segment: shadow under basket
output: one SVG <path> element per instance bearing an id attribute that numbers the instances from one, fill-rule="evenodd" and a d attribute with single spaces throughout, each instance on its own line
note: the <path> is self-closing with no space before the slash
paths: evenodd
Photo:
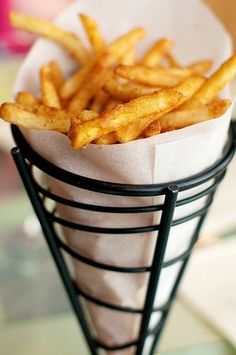
<path id="1" fill-rule="evenodd" d="M 16 126 L 12 126 L 12 132 L 16 145 L 12 150 L 12 155 L 28 195 L 41 226 L 49 248 L 67 293 L 74 312 L 81 326 L 90 351 L 94 355 L 99 354 L 102 349 L 106 350 L 110 353 L 132 348 L 135 355 L 143 355 L 145 342 L 148 336 L 152 341 L 148 353 L 152 355 L 158 342 L 172 304 L 193 248 L 198 238 L 200 230 L 209 208 L 213 200 L 216 189 L 224 177 L 228 166 L 235 154 L 235 136 L 236 126 L 232 123 L 227 147 L 221 159 L 213 166 L 197 175 L 190 178 L 165 184 L 143 185 L 130 185 L 111 183 L 88 178 L 63 170 L 46 160 L 32 149 Z M 140 267 L 132 267 L 108 265 L 91 259 L 84 255 L 78 253 L 60 238 L 54 226 L 55 222 L 65 227 L 85 232 L 116 235 L 147 233 L 154 232 L 158 235 L 153 253 L 153 257 L 151 265 Z M 149 274 L 145 300 L 143 308 L 122 307 L 96 298 L 82 290 L 75 283 L 65 259 L 65 254 L 91 267 L 114 272 L 134 274 Z M 128 343 L 111 346 L 102 342 L 94 336 L 90 328 L 86 313 L 82 304 L 84 299 L 98 306 L 120 312 L 140 315 L 141 319 L 137 340 Z M 104 228 L 80 224 L 57 217 L 56 208 L 49 212 L 46 206 L 45 200 L 51 200 L 55 203 L 87 211 L 94 212 L 116 214 L 137 214 L 161 212 L 160 224 L 131 228 Z M 87 204 L 79 201 L 72 201 L 54 193 L 49 189 L 42 186 L 35 178 L 33 172 L 33 167 L 37 168 L 48 176 L 77 188 L 112 196 L 139 197 L 163 197 L 163 203 L 150 205 L 129 207 L 104 206 Z M 180 255 L 166 262 L 164 258 L 171 228 L 191 220 L 199 217 L 197 225 L 191 237 L 190 246 Z M 154 308 L 154 302 L 160 279 L 160 275 L 162 270 L 181 261 L 181 266 L 167 302 L 162 307 Z M 177 207 L 186 205 L 198 200 L 205 197 L 203 207 L 181 218 L 175 219 L 174 212 Z M 156 326 L 150 332 L 149 327 L 151 316 L 154 312 L 159 312 L 161 316 Z M 193 189 L 197 191 L 189 197 L 180 198 L 180 193 Z M 194 188 L 202 186 L 200 191 Z"/>

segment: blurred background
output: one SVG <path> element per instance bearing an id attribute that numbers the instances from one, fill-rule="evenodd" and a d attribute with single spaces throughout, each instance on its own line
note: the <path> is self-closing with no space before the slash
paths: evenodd
<path id="1" fill-rule="evenodd" d="M 86 349 L 56 271 L 49 254 L 38 224 L 35 218 L 9 153 L 9 149 L 13 144 L 7 129 L 1 125 L 0 154 L 0 342 L 2 355 L 67 355 L 87 355 Z M 236 267 L 236 191 L 235 187 L 236 175 L 236 161 L 234 160 L 226 178 L 219 190 L 203 231 L 201 240 L 197 247 L 183 282 L 177 301 L 169 318 L 160 347 L 160 354 L 164 355 L 236 355 L 236 281 L 235 277 Z M 43 0 L 36 2 L 29 0 L 0 0 L 0 103 L 11 99 L 11 90 L 15 75 L 34 39 L 32 36 L 11 29 L 7 20 L 9 10 L 14 9 L 29 14 L 51 19 L 73 0 Z M 208 4 L 221 19 L 232 35 L 236 38 L 236 27 L 235 23 L 236 1 L 208 0 Z"/>

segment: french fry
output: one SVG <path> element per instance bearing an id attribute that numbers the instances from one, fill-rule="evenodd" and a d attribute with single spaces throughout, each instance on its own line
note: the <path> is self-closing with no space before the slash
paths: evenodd
<path id="1" fill-rule="evenodd" d="M 90 17 L 84 14 L 80 14 L 80 18 L 85 30 L 91 45 L 94 53 L 97 54 L 101 52 L 101 50 L 103 50 L 105 46 L 105 43 L 103 39 L 98 25 L 96 21 Z"/>
<path id="2" fill-rule="evenodd" d="M 121 60 L 121 64 L 126 65 L 135 65 L 135 50 L 133 49 L 126 53 L 123 58 Z"/>
<path id="3" fill-rule="evenodd" d="M 19 92 L 16 97 L 16 100 L 15 100 L 17 104 L 27 107 L 33 107 L 37 105 L 38 104 L 38 100 L 30 93 L 28 92 Z"/>
<path id="4" fill-rule="evenodd" d="M 148 126 L 153 122 L 158 121 L 156 124 L 157 126 L 159 123 L 158 119 L 164 115 L 175 109 L 186 101 L 193 96 L 195 92 L 199 89 L 199 87 L 203 85 L 205 79 L 196 75 L 186 79 L 185 81 L 174 88 L 175 91 L 181 93 L 181 98 L 178 102 L 167 108 L 165 112 L 162 112 L 158 114 L 153 114 L 147 117 L 142 117 L 140 120 L 121 128 L 120 130 L 116 132 L 116 136 L 118 141 L 123 143 L 128 142 L 134 140 L 139 137 Z"/>
<path id="5" fill-rule="evenodd" d="M 165 55 L 165 59 L 166 59 L 169 66 L 169 67 L 176 68 L 180 68 L 181 66 L 174 56 L 168 51 Z"/>
<path id="6" fill-rule="evenodd" d="M 128 103 L 119 105 L 113 109 L 102 114 L 97 118 L 88 122 L 84 122 L 71 130 L 69 134 L 72 142 L 72 146 L 74 149 L 78 149 L 84 146 L 106 134 L 118 130 L 122 127 L 139 120 L 143 117 L 156 113 L 163 112 L 179 102 L 183 95 L 173 90 L 163 90 L 163 91 L 149 95 L 133 100 Z"/>
<path id="7" fill-rule="evenodd" d="M 111 96 L 119 100 L 125 101 L 129 101 L 133 99 L 137 98 L 141 96 L 147 95 L 159 90 L 159 88 L 157 87 L 152 87 L 132 82 L 125 83 L 125 84 L 120 82 L 119 79 L 113 77 L 113 78 L 107 80 L 103 90 Z"/>
<path id="8" fill-rule="evenodd" d="M 85 110 L 81 112 L 79 116 L 79 120 L 82 122 L 88 121 L 94 119 L 98 117 L 99 115 L 98 113 L 92 110 Z"/>
<path id="9" fill-rule="evenodd" d="M 35 34 L 40 35 L 46 38 L 54 41 L 58 43 L 64 47 L 73 58 L 77 60 L 80 64 L 85 65 L 88 61 L 90 56 L 87 50 L 82 43 L 79 37 L 73 33 L 67 31 L 45 20 L 29 16 L 13 11 L 10 11 L 10 22 L 13 27 Z"/>
<path id="10" fill-rule="evenodd" d="M 168 50 L 173 46 L 173 42 L 167 39 L 161 39 L 152 46 L 147 52 L 144 56 L 141 62 L 142 65 L 145 66 L 150 67 L 154 67 L 160 64 L 162 60 L 165 56 Z"/>
<path id="11" fill-rule="evenodd" d="M 12 124 L 18 125 L 27 128 L 41 130 L 50 130 L 57 131 L 63 133 L 68 133 L 70 128 L 71 120 L 73 118 L 73 114 L 55 108 L 38 105 L 34 107 L 26 107 L 22 105 L 17 104 L 5 103 L 0 108 L 0 116 L 6 121 Z"/>
<path id="12" fill-rule="evenodd" d="M 41 90 L 42 94 L 42 101 L 45 106 L 48 106 L 57 108 L 61 108 L 61 104 L 58 96 L 56 87 L 54 83 L 53 73 L 52 72 L 50 64 L 43 66 L 40 71 Z"/>
<path id="13" fill-rule="evenodd" d="M 166 87 L 172 87 L 178 84 L 186 78 L 190 76 L 192 73 L 190 69 L 182 68 L 162 68 L 164 67 L 151 68 L 135 65 L 137 66 L 130 66 L 120 65 L 115 69 L 115 73 L 119 76 L 123 78 L 137 82 L 144 85 Z"/>
<path id="14" fill-rule="evenodd" d="M 228 83 L 231 81 L 236 74 L 236 55 L 234 55 L 221 66 L 205 83 L 193 97 L 189 101 L 182 105 L 180 109 L 186 109 L 195 108 L 199 107 L 204 106 L 213 100 L 224 87 Z"/>
<path id="15" fill-rule="evenodd" d="M 104 135 L 94 141 L 95 144 L 100 145 L 108 145 L 117 143 L 117 139 L 115 134 L 114 132 L 110 132 L 110 133 Z"/>
<path id="16" fill-rule="evenodd" d="M 207 72 L 212 66 L 212 64 L 213 64 L 211 60 L 203 60 L 205 61 L 201 61 L 194 63 L 193 63 L 186 68 L 189 68 L 192 72 L 193 73 L 201 75 Z"/>
<path id="17" fill-rule="evenodd" d="M 158 125 L 161 125 L 161 133 L 182 128 L 219 117 L 225 113 L 231 104 L 231 100 L 221 100 L 210 104 L 204 107 L 172 112 L 165 116 L 161 117 L 159 121 L 158 120 Z M 156 121 L 151 124 L 153 125 L 148 126 L 144 133 L 145 137 L 150 137 L 155 135 L 156 125 Z"/>
<path id="18" fill-rule="evenodd" d="M 96 111 L 94 112 L 101 113 L 104 109 L 105 105 L 108 100 L 110 96 L 105 92 L 101 89 L 100 90 L 95 97 L 93 102 L 91 106 L 91 110 Z"/>
<path id="19" fill-rule="evenodd" d="M 145 33 L 143 29 L 139 28 L 136 28 L 127 33 L 116 40 L 110 45 L 109 45 L 104 53 L 96 60 L 88 74 L 87 78 L 80 89 L 71 101 L 68 107 L 69 111 L 79 114 L 83 109 L 85 109 L 90 100 L 95 96 L 96 92 L 100 90 L 103 86 L 106 80 L 110 73 L 110 69 L 128 52 L 143 38 Z"/>
<path id="20" fill-rule="evenodd" d="M 120 100 L 110 97 L 108 100 L 106 105 L 105 106 L 105 111 L 108 111 L 112 109 L 118 105 L 122 103 L 122 100 Z"/>
<path id="21" fill-rule="evenodd" d="M 61 70 L 57 62 L 55 61 L 53 61 L 49 63 L 51 70 L 52 75 L 54 84 L 56 88 L 58 95 L 60 92 L 60 90 L 62 86 L 64 83 L 64 78 Z"/>
<path id="22" fill-rule="evenodd" d="M 91 69 L 93 62 L 90 62 L 89 64 L 85 66 L 81 69 L 77 71 L 71 76 L 66 80 L 62 87 L 60 91 L 60 97 L 63 99 L 68 99 L 72 97 L 80 88 L 82 85 L 88 74 Z"/>
<path id="23" fill-rule="evenodd" d="M 161 133 L 161 124 L 159 120 L 156 120 L 154 121 L 150 124 L 149 125 L 145 130 L 143 134 L 145 138 L 146 138 L 158 135 Z"/>

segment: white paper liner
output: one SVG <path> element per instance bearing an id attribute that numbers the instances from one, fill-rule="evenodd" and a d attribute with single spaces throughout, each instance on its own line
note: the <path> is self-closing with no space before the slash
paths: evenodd
<path id="1" fill-rule="evenodd" d="M 69 171 L 85 176 L 108 181 L 133 184 L 144 184 L 163 183 L 189 177 L 202 171 L 216 162 L 220 157 L 226 142 L 231 113 L 230 108 L 227 113 L 220 118 L 154 137 L 124 144 L 108 146 L 100 146 L 90 145 L 86 148 L 76 152 L 72 150 L 68 139 L 63 135 L 53 132 L 25 131 L 28 140 L 36 151 L 55 164 Z M 98 19 L 106 40 L 111 40 L 135 26 L 142 26 L 148 30 L 147 40 L 140 47 L 140 54 L 158 37 L 169 37 L 176 42 L 174 53 L 183 64 L 203 59 L 213 59 L 216 69 L 232 52 L 232 44 L 229 36 L 219 22 L 201 1 L 193 0 L 138 0 L 121 0 L 117 1 L 97 0 L 81 0 L 70 6 L 55 22 L 85 37 L 78 20 L 77 12 L 84 12 Z M 69 245 L 81 254 L 101 262 L 118 266 L 139 266 L 150 265 L 157 236 L 133 235 L 94 235 L 64 228 L 64 235 Z M 79 286 L 89 294 L 102 300 L 119 305 L 139 308 L 143 306 L 148 276 L 142 274 L 137 275 L 109 272 L 88 266 L 77 261 L 73 261 L 75 279 Z M 76 68 L 76 63 L 68 57 L 66 53 L 54 43 L 42 39 L 36 43 L 22 66 L 15 84 L 14 94 L 25 89 L 37 94 L 39 90 L 38 69 L 45 63 L 51 60 L 57 60 L 67 76 Z M 138 335 L 140 316 L 126 314 L 96 306 L 87 302 L 87 308 L 95 330 L 100 340 L 110 345 L 121 344 L 136 339 Z M 159 222 L 160 214 L 123 215 L 105 214 L 75 210 L 69 207 L 59 206 L 60 215 L 64 218 L 79 223 L 107 227 L 130 227 L 148 225 Z M 129 198 L 104 195 L 75 188 L 51 179 L 51 188 L 58 194 L 73 200 L 88 203 L 115 206 L 136 206 L 146 204 L 158 203 L 161 199 L 143 198 Z M 171 229 L 165 260 L 178 256 L 185 251 L 189 244 L 198 218 Z M 154 306 L 161 306 L 167 302 L 182 262 L 162 270 Z M 176 208 L 175 218 L 179 218 L 196 210 L 204 204 L 205 198 L 186 206 Z M 134 353 L 134 348 L 110 353 L 116 355 L 129 355 Z M 156 314 L 151 320 L 149 327 L 151 329 L 157 324 L 160 314 Z M 143 354 L 149 354 L 150 338 L 146 342 Z M 230 93 L 227 88 L 222 95 L 230 99 Z"/>

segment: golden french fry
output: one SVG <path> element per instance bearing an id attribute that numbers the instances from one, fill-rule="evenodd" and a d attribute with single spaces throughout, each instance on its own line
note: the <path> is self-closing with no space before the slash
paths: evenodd
<path id="1" fill-rule="evenodd" d="M 156 86 L 165 87 L 172 87 L 178 84 L 186 78 L 192 74 L 191 70 L 186 68 L 162 68 L 164 67 L 151 68 L 135 65 L 137 66 L 130 66 L 120 65 L 114 70 L 117 75 L 126 79 L 134 81 L 144 85 Z"/>
<path id="2" fill-rule="evenodd" d="M 38 105 L 34 107 L 26 107 L 18 104 L 4 103 L 0 108 L 0 117 L 6 121 L 10 123 L 25 127 L 26 128 L 41 130 L 50 130 L 57 131 L 63 133 L 68 133 L 70 128 L 71 120 L 73 118 L 73 114 L 68 113 L 62 110 L 55 108 Z"/>
<path id="3" fill-rule="evenodd" d="M 180 109 L 185 109 L 196 108 L 202 106 L 204 106 L 213 100 L 214 97 L 218 95 L 219 92 L 223 89 L 225 85 L 231 81 L 236 74 L 236 55 L 234 55 L 221 66 L 205 83 L 193 97 L 189 101 L 182 105 Z"/>
<path id="4" fill-rule="evenodd" d="M 156 124 L 158 124 L 157 130 L 160 124 L 161 126 L 161 132 L 165 132 L 173 130 L 179 129 L 195 124 L 219 117 L 225 113 L 231 104 L 231 100 L 221 100 L 210 104 L 204 107 L 172 112 L 165 116 L 161 117 L 158 122 L 153 122 L 152 125 L 148 126 L 144 133 L 145 137 L 149 137 L 155 135 Z"/>
<path id="5" fill-rule="evenodd" d="M 63 99 L 68 99 L 72 97 L 80 88 L 82 85 L 88 74 L 91 69 L 93 62 L 90 62 L 89 64 L 85 66 L 81 69 L 77 71 L 70 77 L 66 80 L 62 87 L 60 91 L 60 97 Z"/>
<path id="6" fill-rule="evenodd" d="M 155 136 L 161 133 L 161 124 L 159 120 L 156 120 L 154 121 L 145 129 L 144 134 L 143 134 L 145 138 L 146 138 L 150 137 Z"/>
<path id="7" fill-rule="evenodd" d="M 158 114 L 153 114 L 147 117 L 142 117 L 140 120 L 130 124 L 127 126 L 123 127 L 118 131 L 116 132 L 116 136 L 118 141 L 123 143 L 128 142 L 134 140 L 140 136 L 143 132 L 152 122 L 157 120 L 157 126 L 158 124 L 158 119 L 164 115 L 175 109 L 189 99 L 199 88 L 199 87 L 203 85 L 205 79 L 196 75 L 186 79 L 185 81 L 174 88 L 175 91 L 181 93 L 181 99 L 179 100 L 171 106 L 166 109 L 165 111 Z"/>
<path id="8" fill-rule="evenodd" d="M 61 70 L 57 62 L 55 61 L 53 61 L 49 63 L 51 70 L 54 84 L 56 88 L 58 95 L 60 92 L 60 90 L 62 86 L 64 83 L 64 78 Z"/>
<path id="9" fill-rule="evenodd" d="M 105 43 L 103 39 L 98 25 L 96 21 L 90 17 L 84 14 L 80 14 L 80 18 L 82 23 L 84 27 L 89 40 L 92 47 L 94 53 L 97 54 L 103 50 L 105 46 Z"/>
<path id="10" fill-rule="evenodd" d="M 122 127 L 139 120 L 143 117 L 156 113 L 165 112 L 170 107 L 176 104 L 182 98 L 182 94 L 178 93 L 173 90 L 163 90 L 163 91 L 149 95 L 133 100 L 128 103 L 119 105 L 113 109 L 105 112 L 95 119 L 87 122 L 84 122 L 76 127 L 73 127 L 70 131 L 70 136 L 72 143 L 72 147 L 76 149 L 80 148 L 108 133 L 119 130 Z"/>
<path id="11" fill-rule="evenodd" d="M 132 48 L 144 37 L 144 30 L 140 28 L 136 28 L 127 33 L 116 40 L 110 45 L 109 45 L 104 53 L 96 60 L 88 74 L 88 75 L 81 88 L 73 98 L 70 103 L 68 107 L 69 111 L 79 114 L 83 110 L 84 110 L 89 102 L 95 95 L 103 86 L 107 79 L 110 73 L 110 69 Z"/>
<path id="12" fill-rule="evenodd" d="M 42 101 L 45 106 L 48 106 L 57 108 L 61 108 L 61 104 L 58 96 L 56 87 L 54 83 L 54 80 L 50 64 L 43 66 L 40 71 L 41 88 L 42 96 Z"/>
<path id="13" fill-rule="evenodd" d="M 189 68 L 192 72 L 193 73 L 198 74 L 200 75 L 205 73 L 211 68 L 213 63 L 212 62 L 211 60 L 203 60 L 205 61 L 201 61 L 194 63 L 193 63 L 186 68 Z"/>
<path id="14" fill-rule="evenodd" d="M 120 100 L 110 97 L 108 100 L 106 105 L 105 106 L 105 111 L 108 111 L 112 109 L 118 105 L 122 103 L 122 100 Z"/>
<path id="15" fill-rule="evenodd" d="M 100 145 L 108 145 L 117 143 L 117 139 L 115 134 L 114 132 L 110 132 L 110 133 L 104 135 L 94 141 L 95 144 Z"/>
<path id="16" fill-rule="evenodd" d="M 133 49 L 126 53 L 123 58 L 121 60 L 121 64 L 126 65 L 135 65 L 135 50 Z"/>
<path id="17" fill-rule="evenodd" d="M 119 81 L 119 78 L 113 78 L 115 77 L 112 78 L 107 80 L 106 84 L 104 86 L 104 91 L 110 95 L 111 96 L 119 100 L 125 101 L 129 101 L 138 97 L 150 94 L 154 92 L 159 91 L 159 87 L 152 87 L 139 84 L 133 82 L 129 82 L 124 84 Z"/>
<path id="18" fill-rule="evenodd" d="M 145 66 L 150 67 L 154 67 L 160 64 L 160 63 L 165 56 L 168 50 L 173 46 L 173 42 L 167 39 L 162 39 L 157 41 L 147 52 L 144 56 L 141 62 L 142 65 Z"/>
<path id="19" fill-rule="evenodd" d="M 37 34 L 54 41 L 58 43 L 64 47 L 68 51 L 70 55 L 74 58 L 81 64 L 86 64 L 90 58 L 88 51 L 84 46 L 82 42 L 78 36 L 55 25 L 43 19 L 36 18 L 31 16 L 24 15 L 14 11 L 10 11 L 10 22 L 13 27 L 35 34 Z"/>
<path id="20" fill-rule="evenodd" d="M 26 107 L 33 107 L 38 104 L 38 101 L 31 93 L 27 92 L 19 92 L 16 97 L 16 103 Z"/>
<path id="21" fill-rule="evenodd" d="M 176 68 L 180 68 L 181 66 L 174 56 L 169 52 L 168 51 L 165 55 L 165 59 L 166 59 L 169 66 L 170 67 Z"/>
<path id="22" fill-rule="evenodd" d="M 95 97 L 93 102 L 91 106 L 91 110 L 98 112 L 96 113 L 101 113 L 104 109 L 105 105 L 107 102 L 109 98 L 109 95 L 101 89 L 100 90 Z"/>

